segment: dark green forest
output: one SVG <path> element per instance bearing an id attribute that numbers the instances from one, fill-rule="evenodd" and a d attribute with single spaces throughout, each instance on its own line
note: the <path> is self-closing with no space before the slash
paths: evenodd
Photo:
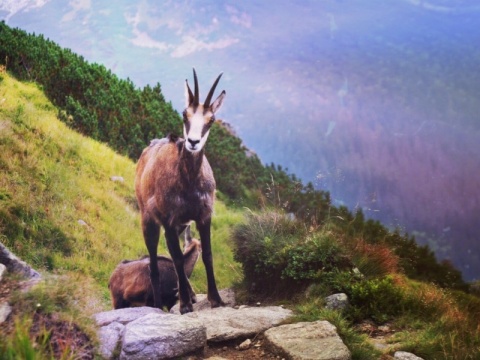
<path id="1" fill-rule="evenodd" d="M 181 117 L 163 96 L 160 83 L 138 89 L 130 79 L 121 79 L 102 65 L 89 63 L 81 56 L 59 46 L 41 35 L 27 34 L 24 30 L 11 28 L 2 21 L 0 25 L 0 64 L 4 65 L 8 72 L 20 80 L 36 82 L 59 110 L 59 118 L 69 126 L 85 135 L 107 144 L 112 148 L 136 161 L 144 148 L 155 138 L 161 138 L 170 133 L 181 134 Z M 461 273 L 448 262 L 438 262 L 428 246 L 419 246 L 411 236 L 390 231 L 379 222 L 366 219 L 361 211 L 353 212 L 344 207 L 333 207 L 328 191 L 316 190 L 311 183 L 306 184 L 278 164 L 263 165 L 259 157 L 242 145 L 242 141 L 220 120 L 212 128 L 206 150 L 206 154 L 213 169 L 220 193 L 219 197 L 231 206 L 246 206 L 252 208 L 276 208 L 305 221 L 306 226 L 320 226 L 328 220 L 344 230 L 346 236 L 361 237 L 369 244 L 383 244 L 391 246 L 400 259 L 402 268 L 406 275 L 414 279 L 430 281 L 447 288 L 467 289 L 467 284 L 462 280 Z"/>

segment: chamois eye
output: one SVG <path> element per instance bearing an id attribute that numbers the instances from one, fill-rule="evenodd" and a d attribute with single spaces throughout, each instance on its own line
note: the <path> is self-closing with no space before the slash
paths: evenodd
<path id="1" fill-rule="evenodd" d="M 187 111 L 185 109 L 183 112 L 183 121 L 186 122 L 188 121 L 187 115 Z"/>
<path id="2" fill-rule="evenodd" d="M 212 115 L 209 121 L 209 124 L 213 124 L 214 120 L 215 122 L 215 117 L 216 116 Z"/>

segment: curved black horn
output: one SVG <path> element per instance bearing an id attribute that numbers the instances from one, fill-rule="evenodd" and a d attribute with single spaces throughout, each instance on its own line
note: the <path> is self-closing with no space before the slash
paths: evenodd
<path id="1" fill-rule="evenodd" d="M 220 79 L 223 74 L 223 72 L 219 74 L 219 75 L 212 86 L 212 87 L 209 92 L 206 99 L 204 104 L 204 108 L 208 108 L 210 106 L 210 102 L 214 93 L 216 87 Z"/>
<path id="2" fill-rule="evenodd" d="M 194 87 L 195 85 L 194 92 L 194 99 L 193 104 L 194 106 L 198 106 L 199 104 L 199 89 L 197 75 L 195 69 L 196 68 L 193 68 L 194 80 Z"/>

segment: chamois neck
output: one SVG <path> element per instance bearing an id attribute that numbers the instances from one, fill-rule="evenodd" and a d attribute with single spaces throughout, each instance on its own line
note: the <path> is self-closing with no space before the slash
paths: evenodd
<path id="1" fill-rule="evenodd" d="M 180 154 L 180 170 L 182 173 L 182 178 L 187 180 L 187 182 L 192 182 L 198 177 L 202 164 L 204 156 L 204 149 L 200 150 L 199 152 L 193 153 L 189 151 L 185 148 L 185 142 L 184 142 L 181 149 Z"/>

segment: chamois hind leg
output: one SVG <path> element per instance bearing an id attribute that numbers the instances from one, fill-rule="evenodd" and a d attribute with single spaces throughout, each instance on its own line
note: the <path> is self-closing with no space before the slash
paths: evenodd
<path id="1" fill-rule="evenodd" d="M 201 243 L 202 251 L 202 258 L 206 270 L 208 289 L 208 299 L 210 303 L 212 308 L 221 306 L 225 305 L 220 296 L 218 292 L 214 275 L 213 266 L 213 260 L 211 248 L 210 228 L 211 224 L 211 218 L 201 223 L 197 221 L 197 230 L 199 231 Z"/>
<path id="2" fill-rule="evenodd" d="M 180 247 L 178 233 L 176 227 L 164 226 L 165 230 L 165 235 L 168 248 L 174 264 L 178 279 L 178 287 L 180 303 L 180 314 L 188 313 L 193 311 L 193 307 L 191 299 L 191 294 L 192 290 L 184 269 L 184 259 L 183 254 Z"/>
<path id="3" fill-rule="evenodd" d="M 150 263 L 149 267 L 150 269 L 150 279 L 153 291 L 154 307 L 161 309 L 163 306 L 161 298 L 160 279 L 159 275 L 159 271 L 157 263 L 157 251 L 159 239 L 160 231 L 160 226 L 152 219 L 142 219 L 142 226 L 144 238 L 147 249 L 149 253 Z"/>

